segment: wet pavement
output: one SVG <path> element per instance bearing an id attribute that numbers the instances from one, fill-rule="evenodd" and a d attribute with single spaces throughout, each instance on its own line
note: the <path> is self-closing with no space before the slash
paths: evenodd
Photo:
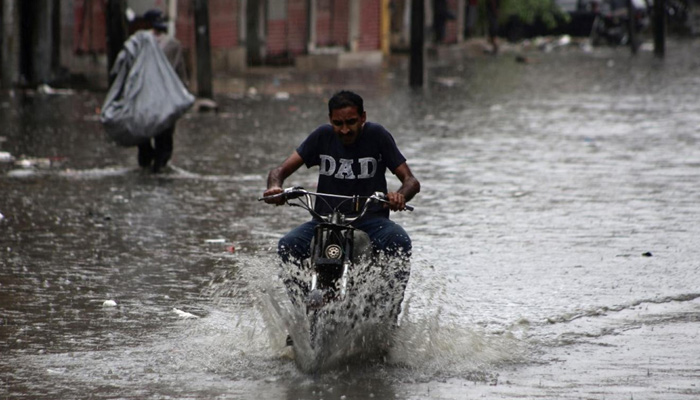
<path id="1" fill-rule="evenodd" d="M 96 116 L 105 93 L 85 91 L 54 93 L 0 92 L 0 398 L 22 398 L 441 399 L 488 398 L 694 399 L 700 396 L 700 259 L 697 254 L 700 234 L 700 130 L 700 41 L 671 41 L 664 61 L 645 51 L 632 58 L 627 49 L 564 47 L 549 52 L 513 48 L 496 57 L 452 51 L 431 60 L 425 89 L 408 89 L 406 58 L 397 57 L 383 69 L 302 74 L 286 68 L 217 80 L 218 113 L 188 113 L 178 124 L 171 168 L 156 176 L 137 168 L 135 149 L 109 144 Z M 369 119 L 388 127 L 424 188 L 414 201 L 416 212 L 394 215 L 413 237 L 414 257 L 401 323 L 386 359 L 350 359 L 321 374 L 300 372 L 284 344 L 285 326 L 273 311 L 282 303 L 273 250 L 278 237 L 305 218 L 297 209 L 258 204 L 268 170 L 278 164 L 314 128 L 327 120 L 326 98 L 342 87 L 364 95 Z M 299 171 L 288 184 L 314 188 L 314 171 Z"/>

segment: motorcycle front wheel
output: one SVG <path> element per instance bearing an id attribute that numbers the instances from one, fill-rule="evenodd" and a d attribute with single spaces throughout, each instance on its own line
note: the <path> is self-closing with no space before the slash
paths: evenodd
<path id="1" fill-rule="evenodd" d="M 312 310 L 308 313 L 309 331 L 309 342 L 311 350 L 317 352 L 323 348 L 323 327 L 324 323 L 323 312 L 320 310 Z"/>

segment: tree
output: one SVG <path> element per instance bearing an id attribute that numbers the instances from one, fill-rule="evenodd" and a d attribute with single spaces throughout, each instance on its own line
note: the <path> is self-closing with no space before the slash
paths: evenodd
<path id="1" fill-rule="evenodd" d="M 568 23 L 569 15 L 562 11 L 556 3 L 552 0 L 501 0 L 500 18 L 502 22 L 512 17 L 516 17 L 526 24 L 533 24 L 536 20 L 540 20 L 550 29 L 556 27 L 559 22 L 563 21 Z M 490 0 L 480 0 L 483 2 Z"/>

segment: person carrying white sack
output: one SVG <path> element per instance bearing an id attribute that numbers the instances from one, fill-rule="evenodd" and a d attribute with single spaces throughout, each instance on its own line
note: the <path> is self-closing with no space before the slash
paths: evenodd
<path id="1" fill-rule="evenodd" d="M 162 10 L 151 10 L 145 14 L 144 18 L 151 28 L 137 31 L 128 38 L 110 70 L 111 84 L 101 110 L 100 119 L 109 138 L 119 145 L 127 147 L 138 146 L 138 162 L 141 167 L 150 169 L 154 172 L 160 172 L 167 164 L 173 152 L 173 136 L 177 120 L 193 105 L 195 98 L 188 90 L 185 83 L 187 79 L 182 47 L 177 40 L 168 35 Z"/>
<path id="2" fill-rule="evenodd" d="M 179 41 L 167 33 L 167 26 L 162 11 L 157 9 L 148 10 L 144 15 L 144 19 L 151 24 L 152 30 L 157 42 L 185 86 L 187 86 L 187 74 L 184 60 L 182 47 Z M 143 168 L 150 168 L 154 173 L 158 173 L 166 166 L 172 155 L 173 151 L 173 139 L 175 128 L 175 122 L 174 124 L 152 138 L 146 139 L 138 145 L 138 163 Z"/>

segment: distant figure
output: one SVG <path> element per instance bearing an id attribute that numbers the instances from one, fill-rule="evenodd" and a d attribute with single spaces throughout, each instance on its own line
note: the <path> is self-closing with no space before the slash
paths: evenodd
<path id="1" fill-rule="evenodd" d="M 468 0 L 468 4 L 465 8 L 465 33 L 464 31 L 465 37 L 471 37 L 474 33 L 478 17 L 478 0 Z"/>
<path id="2" fill-rule="evenodd" d="M 499 52 L 499 48 L 497 36 L 498 32 L 498 21 L 500 5 L 500 0 L 486 0 L 486 14 L 488 25 L 488 38 L 491 45 L 491 53 L 495 55 Z"/>
<path id="3" fill-rule="evenodd" d="M 445 39 L 447 22 L 449 15 L 447 0 L 433 0 L 433 21 L 434 39 L 436 44 L 442 43 Z"/>
<path id="4" fill-rule="evenodd" d="M 187 86 L 187 76 L 182 47 L 179 41 L 173 37 L 167 34 L 167 25 L 162 11 L 157 9 L 148 10 L 144 15 L 144 19 L 150 24 L 153 33 L 159 46 L 163 51 L 165 55 L 185 86 Z M 146 140 L 138 145 L 138 162 L 141 167 L 146 168 L 151 168 L 154 173 L 158 173 L 166 166 L 172 155 L 173 149 L 173 137 L 175 129 L 175 122 L 173 125 L 155 136 Z"/>

